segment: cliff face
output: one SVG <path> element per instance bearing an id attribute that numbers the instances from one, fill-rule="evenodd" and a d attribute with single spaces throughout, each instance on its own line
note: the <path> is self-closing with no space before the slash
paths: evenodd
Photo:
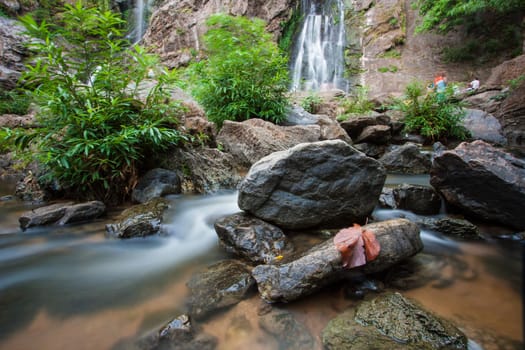
<path id="1" fill-rule="evenodd" d="M 281 25 L 288 20 L 292 9 L 296 7 L 297 0 L 272 0 L 268 1 L 258 0 L 213 0 L 209 1 L 203 0 L 166 0 L 153 12 L 148 29 L 143 38 L 143 44 L 152 47 L 155 52 L 159 54 L 163 62 L 169 67 L 176 67 L 188 63 L 192 56 L 201 49 L 200 37 L 205 31 L 204 21 L 212 14 L 220 12 L 236 15 L 261 18 L 268 23 L 267 29 L 274 34 L 276 38 L 280 35 Z"/>

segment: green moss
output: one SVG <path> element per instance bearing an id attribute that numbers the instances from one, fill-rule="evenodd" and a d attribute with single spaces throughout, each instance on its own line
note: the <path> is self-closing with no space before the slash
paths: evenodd
<path id="1" fill-rule="evenodd" d="M 292 9 L 291 15 L 288 21 L 281 22 L 282 34 L 279 40 L 278 45 L 280 49 L 284 52 L 289 53 L 295 36 L 298 30 L 303 19 L 302 13 L 298 7 L 294 8 L 296 9 Z"/>
<path id="2" fill-rule="evenodd" d="M 391 65 L 387 67 L 382 67 L 378 68 L 378 71 L 381 73 L 388 73 L 386 72 L 396 73 L 399 69 L 398 67 L 394 65 Z"/>
<path id="3" fill-rule="evenodd" d="M 378 57 L 381 58 L 401 58 L 401 53 L 399 50 L 395 49 L 390 49 L 385 52 L 379 55 Z"/>

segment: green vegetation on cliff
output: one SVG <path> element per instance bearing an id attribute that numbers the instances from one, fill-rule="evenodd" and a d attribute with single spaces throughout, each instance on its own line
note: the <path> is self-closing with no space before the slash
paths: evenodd
<path id="1" fill-rule="evenodd" d="M 75 6 L 66 5 L 61 16 L 62 26 L 50 26 L 43 20 L 39 25 L 31 15 L 21 18 L 29 34 L 38 39 L 31 42 L 31 50 L 37 54 L 23 77 L 24 86 L 40 107 L 37 117 L 39 127 L 30 134 L 23 134 L 18 137 L 18 145 L 25 146 L 31 143 L 36 150 L 37 159 L 46 167 L 45 173 L 49 180 L 57 180 L 64 187 L 79 198 L 98 199 L 108 202 L 118 202 L 127 198 L 135 183 L 141 163 L 155 152 L 176 144 L 186 137 L 176 129 L 181 105 L 169 101 L 170 86 L 174 81 L 175 75 L 160 69 L 157 57 L 147 53 L 139 46 L 130 47 L 124 36 L 125 23 L 117 14 L 95 8 L 85 8 L 79 2 Z M 153 74 L 156 81 L 145 96 L 139 96 L 141 84 Z"/>
<path id="2" fill-rule="evenodd" d="M 289 82 L 287 59 L 272 39 L 271 35 L 265 31 L 265 24 L 262 20 L 237 17 L 221 14 L 217 14 L 210 17 L 206 22 L 208 29 L 204 36 L 207 58 L 193 65 L 193 69 L 196 75 L 194 95 L 206 111 L 208 118 L 220 126 L 226 120 L 242 121 L 252 118 L 260 118 L 277 123 L 285 119 L 285 112 L 288 105 L 287 95 Z"/>

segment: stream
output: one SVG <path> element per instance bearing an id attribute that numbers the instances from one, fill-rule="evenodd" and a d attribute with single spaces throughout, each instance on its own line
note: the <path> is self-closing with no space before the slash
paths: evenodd
<path id="1" fill-rule="evenodd" d="M 110 212 L 106 218 L 89 223 L 54 227 L 32 228 L 23 232 L 18 228 L 18 217 L 33 206 L 15 199 L 0 200 L 0 349 L 77 349 L 133 349 L 132 341 L 184 312 L 184 304 L 187 293 L 185 284 L 193 272 L 228 256 L 219 246 L 212 224 L 217 217 L 238 212 L 235 191 L 217 194 L 168 196 L 173 205 L 165 214 L 162 235 L 125 241 L 105 238 L 105 224 L 111 222 L 120 211 Z M 522 254 L 520 244 L 514 241 L 491 238 L 481 242 L 458 241 L 429 231 L 421 231 L 425 247 L 423 254 L 428 281 L 407 288 L 397 287 L 402 294 L 419 302 L 428 309 L 455 322 L 469 338 L 469 349 L 519 349 L 523 347 L 522 290 Z M 202 323 L 203 331 L 218 338 L 218 349 L 230 350 L 234 349 L 267 350 L 280 349 L 280 342 L 259 328 L 257 312 L 262 302 L 254 292 L 251 297 Z M 329 320 L 357 302 L 346 297 L 339 286 L 334 287 L 282 307 L 291 311 L 308 329 L 315 338 L 317 350 L 322 348 L 320 333 Z M 386 183 L 391 185 L 403 182 L 428 185 L 428 176 L 390 176 Z M 376 209 L 375 216 L 384 219 L 414 214 L 397 210 Z M 14 184 L 0 182 L 0 197 L 13 193 Z M 499 227 L 483 226 L 482 231 L 487 238 L 502 232 Z"/>

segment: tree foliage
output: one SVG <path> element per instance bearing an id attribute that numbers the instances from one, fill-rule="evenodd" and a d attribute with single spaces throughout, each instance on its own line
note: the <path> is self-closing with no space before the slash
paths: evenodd
<path id="1" fill-rule="evenodd" d="M 426 31 L 434 29 L 439 31 L 446 32 L 456 25 L 462 24 L 471 17 L 484 13 L 505 14 L 525 10 L 525 0 L 430 0 L 415 0 L 414 4 L 418 7 L 420 12 L 423 16 L 423 21 L 418 27 L 417 31 Z"/>
<path id="2" fill-rule="evenodd" d="M 101 199 L 107 202 L 116 202 L 126 199 L 136 182 L 137 173 L 142 161 L 150 154 L 177 143 L 186 137 L 176 129 L 180 105 L 169 100 L 169 87 L 175 80 L 174 74 L 158 69 L 158 59 L 139 46 L 130 47 L 123 35 L 124 22 L 117 14 L 95 8 L 85 8 L 78 2 L 76 5 L 66 5 L 61 15 L 62 26 L 52 26 L 43 21 L 39 25 L 31 15 L 21 18 L 28 33 L 37 39 L 31 42 L 30 47 L 36 55 L 23 78 L 24 85 L 40 107 L 37 118 L 40 127 L 32 133 L 19 136 L 18 143 L 22 146 L 32 143 L 36 146 L 38 158 L 46 168 L 45 174 L 80 197 Z M 141 86 L 151 74 L 155 75 L 155 84 L 143 98 L 139 96 Z"/>
<path id="3" fill-rule="evenodd" d="M 193 93 L 206 111 L 209 118 L 220 126 L 224 120 L 233 120 L 240 121 L 252 118 L 261 118 L 278 123 L 284 119 L 286 107 L 288 106 L 287 94 L 289 82 L 287 60 L 273 41 L 271 35 L 265 31 L 265 25 L 262 20 L 237 17 L 221 14 L 215 14 L 208 19 L 206 23 L 209 28 L 203 37 L 206 48 L 207 59 L 197 63 L 192 67 L 198 78 L 196 86 Z"/>

